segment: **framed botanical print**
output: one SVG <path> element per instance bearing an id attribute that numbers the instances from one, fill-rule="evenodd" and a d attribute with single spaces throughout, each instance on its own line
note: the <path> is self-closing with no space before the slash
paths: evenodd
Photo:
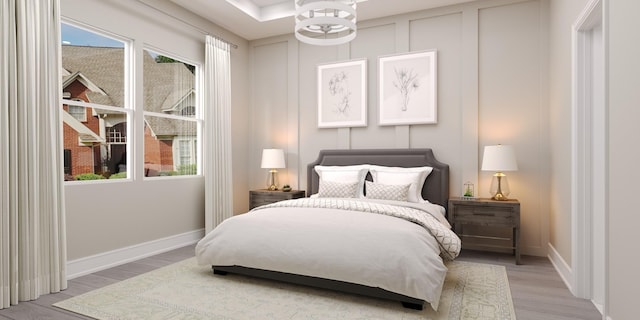
<path id="1" fill-rule="evenodd" d="M 367 125 L 366 98 L 367 90 L 367 68 L 366 59 L 336 63 L 319 65 L 317 69 L 318 93 L 318 128 L 324 128 L 355 127 L 362 127 Z"/>
<path id="2" fill-rule="evenodd" d="M 437 123 L 437 53 L 434 49 L 429 51 L 415 52 L 405 54 L 379 57 L 379 125 L 400 125 Z"/>

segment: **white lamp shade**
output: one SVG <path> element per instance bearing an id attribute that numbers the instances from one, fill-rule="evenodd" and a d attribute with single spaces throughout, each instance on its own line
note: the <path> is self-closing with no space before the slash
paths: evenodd
<path id="1" fill-rule="evenodd" d="M 261 168 L 274 169 L 281 168 L 285 168 L 285 160 L 284 153 L 282 149 L 264 149 L 262 153 L 262 157 Z"/>
<path id="2" fill-rule="evenodd" d="M 489 171 L 500 172 L 507 171 L 517 171 L 518 169 L 514 150 L 512 146 L 506 145 L 497 145 L 493 146 L 485 146 L 482 164 L 482 171 Z"/>

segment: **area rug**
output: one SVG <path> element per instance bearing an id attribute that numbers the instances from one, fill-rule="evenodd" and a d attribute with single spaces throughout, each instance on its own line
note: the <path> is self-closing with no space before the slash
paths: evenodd
<path id="1" fill-rule="evenodd" d="M 217 319 L 234 320 L 257 319 L 351 319 L 355 320 L 388 319 L 452 320 L 457 319 L 486 319 L 507 320 L 516 319 L 506 272 L 503 266 L 454 261 L 447 264 L 449 269 L 437 313 L 427 304 L 422 312 L 403 308 L 400 303 L 325 290 L 236 275 L 219 276 L 213 274 L 210 267 L 197 265 L 194 257 L 166 267 L 56 303 L 54 306 L 97 319 L 137 320 L 142 319 Z"/>

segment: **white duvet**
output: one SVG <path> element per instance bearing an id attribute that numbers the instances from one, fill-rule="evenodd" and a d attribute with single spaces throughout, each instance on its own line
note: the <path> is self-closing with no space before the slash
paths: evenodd
<path id="1" fill-rule="evenodd" d="M 281 202 L 276 204 L 255 209 L 248 213 L 227 219 L 202 239 L 196 246 L 196 256 L 200 265 L 240 266 L 317 277 L 376 287 L 426 301 L 436 310 L 447 270 L 440 255 L 443 241 L 449 252 L 445 256 L 455 258 L 459 249 L 459 239 L 450 231 L 443 214 L 443 207 L 431 204 L 409 204 L 427 211 L 412 210 L 411 215 L 425 215 L 434 227 L 443 229 L 434 232 L 446 234 L 444 241 L 432 231 L 419 224 L 379 212 L 380 208 L 393 207 L 399 203 L 385 202 L 381 205 L 366 200 L 312 199 L 308 198 Z M 366 207 L 368 212 L 349 210 L 353 207 Z M 393 211 L 402 211 L 408 209 L 389 209 Z"/>

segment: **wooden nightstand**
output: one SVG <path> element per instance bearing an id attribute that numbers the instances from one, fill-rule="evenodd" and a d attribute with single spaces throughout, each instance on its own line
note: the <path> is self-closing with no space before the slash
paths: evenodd
<path id="1" fill-rule="evenodd" d="M 518 266 L 520 263 L 520 204 L 518 200 L 512 199 L 504 201 L 497 201 L 489 199 L 466 199 L 458 197 L 454 197 L 449 200 L 448 211 L 448 219 L 454 230 L 464 242 L 464 238 L 480 238 L 498 240 L 511 240 L 511 246 L 482 245 L 486 247 L 513 249 L 515 254 L 515 261 Z M 495 227 L 504 227 L 512 229 L 512 238 L 505 238 L 491 237 L 479 235 L 465 234 L 463 226 L 466 225 L 488 226 Z"/>
<path id="2" fill-rule="evenodd" d="M 252 209 L 259 206 L 269 204 L 280 201 L 285 200 L 301 198 L 305 197 L 305 190 L 292 190 L 287 192 L 281 191 L 271 191 L 264 189 L 258 190 L 250 190 L 250 201 L 249 208 Z"/>

